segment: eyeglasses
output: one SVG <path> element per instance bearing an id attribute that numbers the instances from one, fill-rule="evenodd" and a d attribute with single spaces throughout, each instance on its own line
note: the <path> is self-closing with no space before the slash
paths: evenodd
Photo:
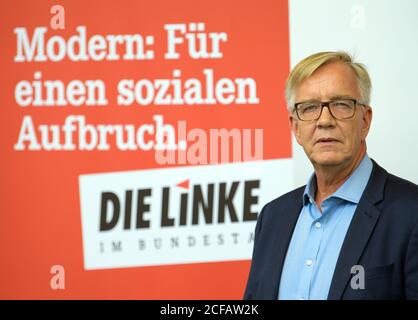
<path id="1" fill-rule="evenodd" d="M 359 104 L 356 99 L 339 99 L 326 102 L 316 101 L 300 102 L 295 104 L 294 107 L 296 111 L 297 116 L 301 121 L 305 121 L 318 120 L 322 113 L 323 108 L 328 107 L 329 111 L 334 118 L 338 120 L 342 120 L 352 118 L 355 113 L 356 105 Z"/>

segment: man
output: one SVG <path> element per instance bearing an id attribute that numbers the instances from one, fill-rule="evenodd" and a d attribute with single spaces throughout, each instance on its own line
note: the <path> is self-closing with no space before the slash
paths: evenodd
<path id="1" fill-rule="evenodd" d="M 313 165 L 314 172 L 307 184 L 268 203 L 261 212 L 257 222 L 252 263 L 244 299 L 418 299 L 418 186 L 388 173 L 367 155 L 366 139 L 372 120 L 372 110 L 369 104 L 371 87 L 369 75 L 363 65 L 355 63 L 346 52 L 321 52 L 305 58 L 292 71 L 286 83 L 286 95 L 291 130 Z"/>

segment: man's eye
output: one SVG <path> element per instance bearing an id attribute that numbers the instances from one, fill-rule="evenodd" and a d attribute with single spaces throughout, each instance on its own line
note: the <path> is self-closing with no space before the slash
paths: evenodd
<path id="1" fill-rule="evenodd" d="M 333 106 L 340 109 L 349 109 L 351 107 L 349 103 L 345 101 L 337 101 L 333 103 Z"/>
<path id="2" fill-rule="evenodd" d="M 318 107 L 317 105 L 313 104 L 309 105 L 304 105 L 302 108 L 302 112 L 306 113 L 307 112 L 314 112 Z"/>

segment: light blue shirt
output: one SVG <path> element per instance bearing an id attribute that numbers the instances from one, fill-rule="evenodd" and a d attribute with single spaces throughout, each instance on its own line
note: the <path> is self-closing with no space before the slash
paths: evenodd
<path id="1" fill-rule="evenodd" d="M 373 165 L 370 159 L 366 154 L 358 166 L 347 180 L 330 196 L 322 202 L 322 214 L 315 203 L 316 181 L 315 173 L 310 177 L 303 195 L 303 206 L 296 224 L 286 256 L 282 272 L 278 296 L 279 300 L 323 300 L 327 299 L 328 294 L 338 257 L 349 226 L 360 199 L 370 177 Z"/>

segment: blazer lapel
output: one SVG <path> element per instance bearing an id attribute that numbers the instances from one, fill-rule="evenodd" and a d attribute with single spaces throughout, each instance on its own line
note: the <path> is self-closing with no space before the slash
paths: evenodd
<path id="1" fill-rule="evenodd" d="M 383 190 L 387 175 L 387 172 L 379 166 L 373 160 L 373 170 L 370 179 L 362 197 L 358 205 L 343 243 L 334 273 L 328 297 L 329 300 L 334 300 L 341 299 L 345 289 L 348 284 L 351 277 L 351 268 L 357 264 L 366 246 L 380 215 L 380 211 L 373 205 L 383 199 Z"/>
<path id="2" fill-rule="evenodd" d="M 351 277 L 351 268 L 357 264 L 366 245 L 371 235 L 380 213 L 375 207 L 363 201 L 363 205 L 359 205 L 353 218 L 341 249 L 333 277 L 328 297 L 329 300 L 335 300 L 340 299 Z"/>

